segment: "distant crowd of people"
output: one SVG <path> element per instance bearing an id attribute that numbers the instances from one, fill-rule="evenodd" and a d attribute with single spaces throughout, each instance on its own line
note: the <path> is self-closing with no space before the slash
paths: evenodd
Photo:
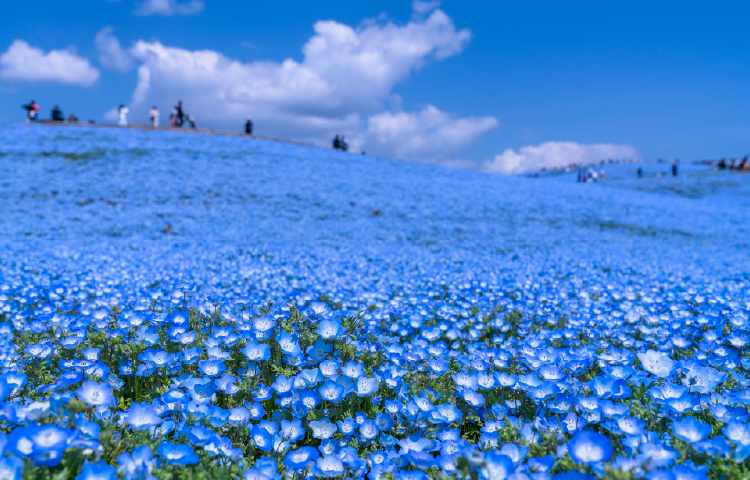
<path id="1" fill-rule="evenodd" d="M 178 101 L 177 105 L 173 107 L 170 116 L 169 127 L 178 128 L 187 127 L 193 129 L 197 129 L 198 125 L 193 115 L 189 114 L 184 110 L 182 101 Z M 33 122 L 39 120 L 39 115 L 40 107 L 33 99 L 30 103 L 22 106 L 27 112 L 27 120 Z M 125 127 L 129 125 L 128 116 L 130 112 L 128 106 L 121 104 L 116 111 L 117 115 L 117 126 Z M 155 104 L 148 112 L 148 116 L 150 125 L 155 128 L 160 126 L 160 112 Z M 348 152 L 349 146 L 345 136 L 336 135 L 333 141 L 333 148 Z M 55 105 L 51 113 L 51 121 L 60 122 L 65 121 L 63 113 L 59 106 Z M 248 116 L 244 126 L 244 133 L 248 135 L 253 135 L 254 131 L 254 124 L 250 116 Z M 67 119 L 68 123 L 78 123 L 79 119 L 74 115 L 71 114 Z M 93 120 L 88 123 L 95 124 Z"/>
<path id="2" fill-rule="evenodd" d="M 197 129 L 198 125 L 194 117 L 183 110 L 182 101 L 179 101 L 177 106 L 173 107 L 170 117 L 170 127 L 182 127 L 186 126 L 190 128 Z M 30 103 L 22 106 L 27 112 L 27 120 L 32 122 L 40 120 L 39 117 L 40 107 L 33 99 Z M 117 110 L 117 126 L 129 126 L 128 120 L 129 108 L 122 103 Z M 152 127 L 158 127 L 160 122 L 160 113 L 157 107 L 153 106 L 149 111 L 149 121 Z M 64 122 L 65 118 L 62 111 L 58 105 L 55 105 L 51 112 L 50 120 L 56 122 Z M 67 120 L 68 123 L 78 123 L 80 119 L 71 113 Z M 246 124 L 246 133 L 252 133 L 252 123 L 248 116 L 248 124 Z M 93 120 L 88 123 L 94 124 Z"/>
<path id="3" fill-rule="evenodd" d="M 30 103 L 22 106 L 27 112 L 27 119 L 30 121 L 34 121 L 38 120 L 40 108 L 38 104 L 32 99 Z M 50 120 L 58 122 L 64 122 L 65 118 L 63 113 L 59 106 L 55 105 L 51 111 Z M 78 123 L 80 119 L 71 113 L 68 118 L 68 123 Z"/>
<path id="4" fill-rule="evenodd" d="M 745 158 L 739 159 L 732 159 L 728 162 L 723 158 L 717 162 L 713 162 L 712 165 L 715 170 L 729 170 L 729 172 L 750 172 L 750 165 L 748 162 L 748 156 L 743 157 Z"/>
<path id="5" fill-rule="evenodd" d="M 583 168 L 578 168 L 578 175 L 577 182 L 599 182 L 605 180 L 605 171 L 603 167 L 597 172 L 596 168 L 590 167 L 585 169 Z"/>

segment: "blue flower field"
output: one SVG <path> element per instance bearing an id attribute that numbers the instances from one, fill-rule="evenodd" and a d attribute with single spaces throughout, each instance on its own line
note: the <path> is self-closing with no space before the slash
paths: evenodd
<path id="1" fill-rule="evenodd" d="M 607 165 L 606 182 L 576 184 L 575 173 L 528 178 L 499 176 L 254 139 L 103 128 L 4 125 L 0 135 L 0 478 L 73 479 L 225 479 L 270 480 L 315 478 L 525 480 L 574 479 L 730 480 L 750 477 L 750 175 L 713 171 L 709 166 L 681 164 L 679 176 L 672 179 L 668 164 L 644 164 L 645 179 L 637 179 L 635 164 Z"/>

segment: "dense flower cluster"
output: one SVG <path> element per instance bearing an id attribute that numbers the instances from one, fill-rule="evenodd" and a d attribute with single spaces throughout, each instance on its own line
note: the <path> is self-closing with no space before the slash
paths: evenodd
<path id="1" fill-rule="evenodd" d="M 750 354 L 750 279 L 744 225 L 724 220 L 739 206 L 729 194 L 714 198 L 634 193 L 627 183 L 574 190 L 554 179 L 503 178 L 364 157 L 359 164 L 344 154 L 245 140 L 127 132 L 117 139 L 105 130 L 70 129 L 63 137 L 51 129 L 4 127 L 0 164 L 9 181 L 0 186 L 3 209 L 0 268 L 0 477 L 103 479 L 241 478 L 252 480 L 311 478 L 535 480 L 601 478 L 696 479 L 750 476 Z M 676 183 L 680 191 L 704 191 L 701 176 Z M 648 215 L 690 205 L 693 217 Z M 730 212 L 714 213 L 715 204 L 726 205 Z"/>

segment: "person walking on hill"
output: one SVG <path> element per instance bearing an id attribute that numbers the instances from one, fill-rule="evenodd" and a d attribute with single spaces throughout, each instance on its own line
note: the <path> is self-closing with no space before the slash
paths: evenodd
<path id="1" fill-rule="evenodd" d="M 183 111 L 182 102 L 180 101 L 179 100 L 176 110 L 177 126 L 182 128 L 185 117 L 185 115 Z"/>
<path id="2" fill-rule="evenodd" d="M 247 119 L 245 126 L 245 133 L 249 135 L 252 135 L 253 133 L 253 123 L 250 116 L 248 116 Z"/>
<path id="3" fill-rule="evenodd" d="M 34 121 L 38 119 L 39 109 L 39 105 L 34 102 L 36 101 L 32 100 L 28 105 L 23 105 L 23 107 L 27 112 L 27 116 L 29 121 Z"/>
<path id="4" fill-rule="evenodd" d="M 678 165 L 679 161 L 677 160 L 676 159 L 672 165 L 672 173 L 673 177 L 676 177 L 678 174 Z"/>
<path id="5" fill-rule="evenodd" d="M 151 123 L 153 127 L 158 127 L 159 125 L 159 120 L 160 114 L 156 106 L 153 106 L 151 110 L 149 112 L 149 116 Z"/>
<path id="6" fill-rule="evenodd" d="M 120 126 L 126 126 L 128 125 L 127 118 L 127 114 L 129 113 L 129 109 L 125 105 L 121 104 L 118 110 L 119 117 L 118 124 Z"/>

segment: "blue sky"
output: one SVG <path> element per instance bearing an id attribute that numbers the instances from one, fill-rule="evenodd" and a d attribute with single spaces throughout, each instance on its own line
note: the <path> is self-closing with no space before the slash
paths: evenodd
<path id="1" fill-rule="evenodd" d="M 45 117 L 54 103 L 86 120 L 105 121 L 105 114 L 122 102 L 131 106 L 130 122 L 145 123 L 147 109 L 156 102 L 164 120 L 179 96 L 201 126 L 238 130 L 248 114 L 254 117 L 257 133 L 322 143 L 335 133 L 346 133 L 355 148 L 388 156 L 477 168 L 502 174 L 573 161 L 592 161 L 602 156 L 693 159 L 743 156 L 750 152 L 750 40 L 745 22 L 750 10 L 746 3 L 728 2 L 710 9 L 698 2 L 630 2 L 621 5 L 597 2 L 430 2 L 390 1 L 348 2 L 192 0 L 81 0 L 74 2 L 10 2 L 0 22 L 0 121 L 20 121 L 24 116 L 19 104 L 36 99 Z"/>

